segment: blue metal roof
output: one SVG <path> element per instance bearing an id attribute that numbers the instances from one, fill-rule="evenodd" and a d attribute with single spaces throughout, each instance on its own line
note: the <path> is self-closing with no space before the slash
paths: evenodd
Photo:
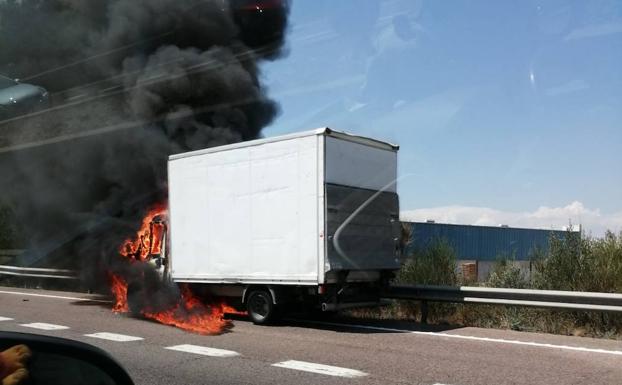
<path id="1" fill-rule="evenodd" d="M 445 224 L 437 223 L 403 222 L 411 226 L 412 236 L 412 242 L 407 248 L 407 255 L 416 249 L 423 249 L 436 240 L 444 240 L 450 244 L 455 251 L 457 260 L 470 260 L 493 261 L 501 257 L 509 257 L 519 260 L 528 260 L 531 253 L 537 248 L 544 251 L 548 250 L 550 236 L 565 237 L 566 231 L 484 226 Z"/>

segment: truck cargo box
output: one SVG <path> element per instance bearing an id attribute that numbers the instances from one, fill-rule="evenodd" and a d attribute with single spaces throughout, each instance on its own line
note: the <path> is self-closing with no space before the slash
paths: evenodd
<path id="1" fill-rule="evenodd" d="M 384 142 L 322 128 L 316 130 L 273 138 L 256 140 L 170 156 L 168 164 L 170 229 L 170 270 L 172 279 L 177 282 L 318 285 L 345 274 L 358 279 L 377 279 L 378 272 L 398 269 L 399 207 L 396 190 L 397 146 Z"/>

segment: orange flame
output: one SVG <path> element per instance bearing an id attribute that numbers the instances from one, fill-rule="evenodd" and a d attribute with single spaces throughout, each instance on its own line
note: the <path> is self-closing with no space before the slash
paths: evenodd
<path id="1" fill-rule="evenodd" d="M 223 301 L 218 304 L 219 307 L 220 305 L 221 310 L 224 314 L 241 315 L 246 316 L 248 312 L 244 311 L 240 311 L 235 308 L 231 306 L 230 306 Z"/>
<path id="2" fill-rule="evenodd" d="M 123 313 L 128 312 L 127 293 L 127 282 L 122 278 L 120 276 L 109 273 L 111 289 L 111 291 L 115 299 L 115 302 L 113 306 L 112 311 L 118 313 Z"/>
<path id="3" fill-rule="evenodd" d="M 221 333 L 232 326 L 231 321 L 224 318 L 224 314 L 236 314 L 243 315 L 247 312 L 241 312 L 223 302 L 207 305 L 194 295 L 188 286 L 184 285 L 181 289 L 181 296 L 173 307 L 163 311 L 155 312 L 143 308 L 141 313 L 146 318 L 168 325 L 201 334 L 211 335 Z M 130 238 L 126 239 L 119 248 L 119 253 L 133 262 L 138 261 L 146 261 L 150 254 L 158 254 L 160 250 L 165 223 L 154 223 L 155 216 L 166 216 L 167 208 L 165 204 L 158 204 L 148 211 L 143 220 L 141 226 L 134 239 Z M 112 310 L 119 313 L 128 312 L 127 292 L 128 284 L 122 277 L 109 273 L 112 293 L 116 300 Z"/>
<path id="4" fill-rule="evenodd" d="M 172 308 L 164 311 L 154 313 L 144 310 L 143 315 L 147 318 L 152 319 L 164 324 L 173 326 L 196 333 L 209 335 L 218 334 L 231 327 L 231 321 L 224 319 L 224 312 L 222 307 L 204 305 L 190 290 L 187 286 L 182 286 L 181 300 Z"/>
<path id="5" fill-rule="evenodd" d="M 150 209 L 143 219 L 141 226 L 134 239 L 129 238 L 124 241 L 119 249 L 120 254 L 125 257 L 132 258 L 143 261 L 151 254 L 157 254 L 160 250 L 161 237 L 164 226 L 163 224 L 152 224 L 153 221 L 156 216 L 165 216 L 167 212 L 167 206 L 161 203 L 156 205 Z"/>

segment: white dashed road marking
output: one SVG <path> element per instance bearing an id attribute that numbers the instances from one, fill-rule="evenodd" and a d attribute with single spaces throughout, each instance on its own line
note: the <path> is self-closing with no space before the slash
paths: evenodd
<path id="1" fill-rule="evenodd" d="M 281 362 L 272 365 L 272 366 L 315 373 L 333 376 L 352 378 L 362 377 L 367 375 L 367 373 L 357 370 L 333 366 L 293 360 Z"/>
<path id="2" fill-rule="evenodd" d="M 230 357 L 239 356 L 240 354 L 234 351 L 219 349 L 211 348 L 202 346 L 186 344 L 172 346 L 164 348 L 166 349 L 184 352 L 202 355 L 213 357 Z"/>
<path id="3" fill-rule="evenodd" d="M 141 337 L 132 336 L 120 334 L 105 332 L 99 332 L 97 333 L 89 334 L 85 334 L 85 336 L 89 337 L 102 339 L 114 341 L 119 342 L 126 342 L 142 340 L 144 339 Z"/>
<path id="4" fill-rule="evenodd" d="M 0 321 L 9 321 L 14 319 L 12 318 L 0 316 Z"/>
<path id="5" fill-rule="evenodd" d="M 41 323 L 35 322 L 36 323 L 21 324 L 20 326 L 37 329 L 44 330 L 62 330 L 69 329 L 69 327 L 68 326 L 60 325 L 45 323 Z"/>

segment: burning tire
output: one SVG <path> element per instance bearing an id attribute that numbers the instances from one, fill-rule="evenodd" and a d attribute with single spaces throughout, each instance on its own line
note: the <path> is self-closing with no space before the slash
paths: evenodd
<path id="1" fill-rule="evenodd" d="M 246 303 L 248 314 L 253 323 L 258 324 L 267 324 L 275 317 L 275 307 L 270 293 L 265 290 L 253 290 L 248 295 Z"/>

